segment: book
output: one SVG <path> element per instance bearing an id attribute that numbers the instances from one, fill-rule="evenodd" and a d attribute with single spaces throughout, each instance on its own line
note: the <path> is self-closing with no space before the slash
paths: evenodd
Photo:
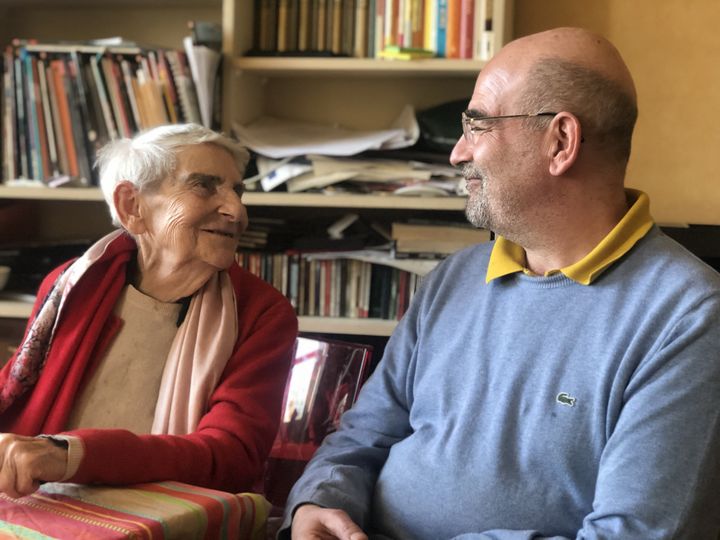
<path id="1" fill-rule="evenodd" d="M 375 58 L 378 57 L 380 51 L 384 49 L 385 43 L 384 44 L 385 30 L 385 20 L 386 6 L 389 2 L 389 0 L 375 0 L 375 5 L 374 18 L 372 22 L 374 26 L 373 37 L 372 54 L 371 56 Z"/>
<path id="2" fill-rule="evenodd" d="M 437 23 L 436 36 L 437 40 L 435 49 L 438 57 L 446 57 L 446 38 L 448 22 L 448 4 L 449 0 L 437 0 Z"/>
<path id="3" fill-rule="evenodd" d="M 423 22 L 424 23 L 423 48 L 427 50 L 437 51 L 438 4 L 438 0 L 425 0 L 425 10 Z"/>
<path id="4" fill-rule="evenodd" d="M 53 125 L 50 95 L 47 80 L 47 73 L 44 60 L 41 57 L 37 62 L 37 72 L 42 102 L 44 128 L 47 140 L 48 155 L 49 161 L 49 169 L 48 173 L 50 177 L 60 176 L 57 148 L 55 138 L 54 123 Z"/>
<path id="5" fill-rule="evenodd" d="M 82 116 L 82 107 L 77 87 L 76 75 L 71 58 L 66 57 L 61 60 L 65 67 L 65 76 L 63 81 L 67 98 L 70 118 L 71 132 L 77 157 L 77 174 L 73 175 L 79 181 L 81 185 L 87 186 L 91 184 L 92 180 L 90 167 L 91 163 L 91 156 L 88 151 L 86 135 L 88 127 Z"/>
<path id="6" fill-rule="evenodd" d="M 410 60 L 432 58 L 435 56 L 435 52 L 430 50 L 409 48 L 405 48 L 394 46 L 390 46 L 379 52 L 377 57 L 381 58 L 395 60 Z"/>
<path id="7" fill-rule="evenodd" d="M 340 47 L 340 53 L 344 56 L 352 56 L 354 51 L 355 29 L 355 6 L 356 0 L 342 0 L 342 13 Z"/>
<path id="8" fill-rule="evenodd" d="M 459 58 L 464 59 L 472 59 L 474 51 L 474 16 L 475 0 L 460 0 L 459 52 Z"/>
<path id="9" fill-rule="evenodd" d="M 103 56 L 102 54 L 97 54 L 91 58 L 89 63 L 95 82 L 95 86 L 98 92 L 98 99 L 100 103 L 109 138 L 115 140 L 119 135 L 118 125 L 112 111 L 108 89 L 102 71 L 101 63 Z"/>
<path id="10" fill-rule="evenodd" d="M 15 121 L 15 93 L 13 49 L 9 46 L 4 50 L 3 61 L 3 93 L 2 126 L 3 179 L 13 179 L 17 178 L 16 157 L 17 151 L 15 142 L 16 138 Z"/>
<path id="11" fill-rule="evenodd" d="M 67 157 L 68 168 L 65 173 L 73 177 L 79 177 L 78 155 L 73 134 L 72 123 L 68 93 L 69 83 L 67 79 L 66 66 L 62 59 L 53 59 L 50 63 L 53 76 L 54 88 L 56 93 L 55 97 L 58 105 L 58 113 L 61 127 L 61 131 L 59 137 L 62 137 Z"/>
<path id="12" fill-rule="evenodd" d="M 367 46 L 368 48 L 369 12 L 368 0 L 356 0 L 354 21 L 355 25 L 354 30 L 354 43 L 353 56 L 358 57 L 366 57 L 368 53 Z"/>
<path id="13" fill-rule="evenodd" d="M 460 28 L 461 0 L 447 0 L 447 24 L 445 36 L 445 58 L 459 58 L 460 47 L 459 43 L 460 33 Z"/>
<path id="14" fill-rule="evenodd" d="M 396 222 L 392 224 L 391 235 L 395 244 L 396 254 L 423 254 L 445 256 L 465 247 L 490 240 L 490 232 L 483 229 L 478 229 L 466 224 L 454 223 L 406 223 Z"/>
<path id="15" fill-rule="evenodd" d="M 298 26 L 297 49 L 299 51 L 306 51 L 312 49 L 311 32 L 311 18 L 312 14 L 311 9 L 312 7 L 311 0 L 299 0 Z"/>
<path id="16" fill-rule="evenodd" d="M 328 23 L 329 50 L 334 54 L 340 54 L 342 51 L 342 42 L 343 0 L 330 0 L 330 15 Z"/>
<path id="17" fill-rule="evenodd" d="M 68 154 L 63 135 L 58 98 L 58 90 L 56 89 L 55 78 L 50 65 L 45 67 L 49 98 L 52 115 L 53 131 L 55 135 L 59 172 L 65 175 L 69 175 L 69 161 Z"/>
<path id="18" fill-rule="evenodd" d="M 474 17 L 474 45 L 473 58 L 477 60 L 488 61 L 494 54 L 493 10 L 493 0 L 475 0 Z"/>
<path id="19" fill-rule="evenodd" d="M 424 7 L 423 0 L 410 0 L 410 23 L 409 27 L 410 31 L 410 35 L 409 46 L 413 48 L 423 48 L 424 44 Z"/>

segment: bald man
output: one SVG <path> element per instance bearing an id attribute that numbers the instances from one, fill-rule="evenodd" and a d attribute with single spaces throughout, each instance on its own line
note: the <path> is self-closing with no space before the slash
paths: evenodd
<path id="1" fill-rule="evenodd" d="M 504 47 L 480 74 L 467 110 L 462 116 L 463 134 L 452 152 L 451 162 L 462 170 L 468 185 L 467 217 L 472 224 L 495 231 L 495 243 L 471 247 L 450 257 L 429 276 L 388 343 L 383 359 L 339 429 L 326 440 L 291 493 L 285 526 L 292 524 L 292 538 L 370 538 L 526 540 L 541 538 L 623 539 L 717 539 L 720 532 L 720 276 L 659 231 L 651 218 L 647 194 L 623 188 L 637 108 L 634 82 L 617 50 L 605 39 L 581 29 L 561 28 L 519 39 Z"/>

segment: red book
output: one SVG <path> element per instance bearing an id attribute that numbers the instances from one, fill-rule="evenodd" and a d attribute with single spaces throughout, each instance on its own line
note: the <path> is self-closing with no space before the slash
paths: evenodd
<path id="1" fill-rule="evenodd" d="M 460 7 L 460 20 L 459 43 L 459 57 L 462 59 L 469 59 L 473 58 L 474 32 L 474 16 L 475 0 L 461 0 Z"/>

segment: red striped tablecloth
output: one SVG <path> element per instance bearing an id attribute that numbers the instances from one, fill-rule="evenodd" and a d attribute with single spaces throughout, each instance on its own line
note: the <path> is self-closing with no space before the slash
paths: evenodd
<path id="1" fill-rule="evenodd" d="M 39 539 L 53 538 L 62 539 L 203 539 L 264 539 L 269 504 L 261 495 L 246 493 L 237 495 L 176 482 L 167 481 L 122 487 L 108 487 L 53 483 L 44 485 L 35 494 L 18 499 L 12 499 L 0 494 L 0 538 Z"/>

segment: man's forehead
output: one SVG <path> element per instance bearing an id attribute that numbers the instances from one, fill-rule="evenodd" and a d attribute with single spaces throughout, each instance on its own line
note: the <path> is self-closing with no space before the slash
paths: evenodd
<path id="1" fill-rule="evenodd" d="M 506 108 L 511 106 L 516 94 L 516 75 L 508 70 L 499 66 L 497 67 L 489 67 L 480 74 L 478 78 L 469 104 L 468 109 L 484 115 L 499 114 L 507 112 Z"/>

